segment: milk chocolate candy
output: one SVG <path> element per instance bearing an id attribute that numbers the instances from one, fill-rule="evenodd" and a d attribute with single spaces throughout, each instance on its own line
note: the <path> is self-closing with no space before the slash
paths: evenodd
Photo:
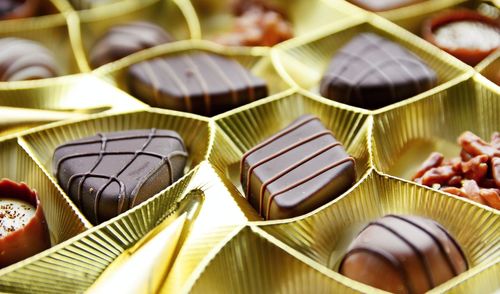
<path id="1" fill-rule="evenodd" d="M 318 118 L 310 115 L 304 115 L 293 122 L 287 127 L 251 149 L 242 156 L 241 163 L 241 183 L 247 199 L 258 212 L 266 219 L 279 219 L 297 216 L 308 212 L 336 198 L 352 186 L 356 179 L 354 159 L 346 153 L 341 143 L 337 141 L 331 132 L 324 127 Z"/>
<path id="2" fill-rule="evenodd" d="M 153 196 L 173 183 L 183 175 L 187 154 L 182 138 L 175 131 L 150 129 L 152 130 L 135 130 L 106 133 L 66 143 L 60 146 L 55 150 L 53 158 L 54 170 L 58 181 L 62 188 L 94 225 L 105 221 L 129 209 Z"/>
<path id="3" fill-rule="evenodd" d="M 40 44 L 34 41 L 17 38 L 9 37 L 0 39 L 0 81 L 16 81 L 40 79 L 55 77 L 59 75 L 59 69 L 52 53 Z"/>
<path id="4" fill-rule="evenodd" d="M 438 223 L 429 219 L 415 216 L 393 215 L 388 215 L 368 224 L 356 238 L 350 246 L 340 265 L 339 272 L 347 277 L 383 290 L 395 293 L 424 293 L 454 277 L 468 269 L 467 261 L 461 248 L 454 238 Z"/>
<path id="5" fill-rule="evenodd" d="M 350 0 L 348 1 L 364 9 L 376 12 L 385 11 L 393 9 L 399 8 L 420 2 L 422 2 L 425 0 Z"/>
<path id="6" fill-rule="evenodd" d="M 143 21 L 137 21 L 119 25 L 112 27 L 99 39 L 96 42 L 91 50 L 90 57 L 90 64 L 95 68 L 110 62 L 115 61 L 138 51 L 173 41 L 174 40 L 163 28 L 151 23 Z"/>
<path id="7" fill-rule="evenodd" d="M 5 20 L 25 18 L 34 16 L 37 14 L 40 4 L 40 0 L 0 0 L 0 20 Z"/>
<path id="8" fill-rule="evenodd" d="M 264 97 L 268 94 L 266 82 L 253 75 L 236 61 L 213 54 L 201 53 L 194 54 L 184 54 L 171 57 L 164 57 L 142 62 L 131 66 L 128 73 L 130 90 L 137 97 L 152 106 L 190 112 L 205 115 L 214 115 Z"/>
<path id="9" fill-rule="evenodd" d="M 334 56 L 320 83 L 320 93 L 325 97 L 347 104 L 368 109 L 380 108 L 413 96 L 430 89 L 436 84 L 436 73 L 430 68 L 418 57 L 399 45 L 373 33 L 363 33 L 355 37 Z"/>

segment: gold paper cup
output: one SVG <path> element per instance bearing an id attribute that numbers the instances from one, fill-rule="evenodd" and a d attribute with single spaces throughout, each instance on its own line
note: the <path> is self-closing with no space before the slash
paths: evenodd
<path id="1" fill-rule="evenodd" d="M 192 41 L 184 41 L 166 44 L 152 48 L 133 54 L 118 61 L 101 67 L 95 70 L 94 73 L 121 89 L 130 93 L 130 90 L 127 81 L 127 73 L 130 66 L 139 62 L 162 56 L 172 56 L 181 54 L 202 52 L 215 54 L 235 60 L 256 76 L 261 78 L 267 82 L 269 95 L 277 93 L 289 88 L 289 87 L 276 72 L 269 57 L 269 50 L 266 48 L 229 48 L 204 41 L 194 40 Z"/>
<path id="2" fill-rule="evenodd" d="M 214 118 L 217 125 L 214 146 L 209 156 L 209 160 L 221 177 L 226 178 L 227 185 L 232 186 L 231 191 L 238 197 L 245 200 L 240 181 L 240 161 L 244 153 L 262 141 L 280 130 L 302 115 L 311 114 L 318 117 L 327 129 L 331 130 L 337 140 L 342 143 L 347 153 L 355 159 L 356 172 L 358 181 L 370 167 L 370 158 L 368 150 L 368 134 L 372 119 L 366 114 L 335 106 L 324 104 L 301 93 L 290 90 L 248 105 L 221 115 Z"/>
<path id="3" fill-rule="evenodd" d="M 54 182 L 57 182 L 55 175 L 52 174 L 52 158 L 55 148 L 64 143 L 99 133 L 138 129 L 148 129 L 152 128 L 174 130 L 183 138 L 188 154 L 185 172 L 187 174 L 203 161 L 209 150 L 212 131 L 207 119 L 198 116 L 166 111 L 155 109 L 147 109 L 149 110 L 136 111 L 110 115 L 96 115 L 80 121 L 66 122 L 59 123 L 21 137 L 21 143 L 27 151 L 44 169 Z M 171 187 L 176 185 L 174 182 Z"/>
<path id="4" fill-rule="evenodd" d="M 0 110 L 4 115 L 5 121 L 0 121 L 0 136 L 7 135 L 39 125 L 63 119 L 72 119 L 83 118 L 87 115 L 102 112 L 115 112 L 145 108 L 147 106 L 123 92 L 113 87 L 107 83 L 90 75 L 82 74 L 46 80 L 17 83 L 0 83 Z"/>
<path id="5" fill-rule="evenodd" d="M 124 24 L 135 21 L 145 21 L 150 22 L 161 27 L 177 41 L 182 40 L 189 39 L 191 36 L 188 20 L 184 14 L 183 7 L 177 4 L 177 1 L 163 0 L 152 0 L 138 1 L 122 0 L 111 4 L 102 6 L 98 8 L 78 12 L 81 31 L 79 32 L 86 61 L 89 61 L 90 52 L 98 39 L 114 26 Z M 90 67 L 87 62 L 87 66 Z"/>
<path id="6" fill-rule="evenodd" d="M 494 83 L 498 86 L 500 86 L 500 50 L 497 50 L 496 52 L 492 54 L 487 58 L 477 65 L 475 69 L 479 72 L 490 81 Z"/>
<path id="7" fill-rule="evenodd" d="M 137 206 L 115 218 L 90 229 L 74 238 L 41 253 L 35 257 L 27 260 L 22 265 L 17 267 L 14 265 L 5 270 L 0 272 L 0 289 L 10 292 L 63 293 L 81 293 L 88 289 L 106 268 L 123 252 L 132 246 L 178 208 L 177 203 L 185 196 L 184 192 L 195 171 L 189 173 L 175 184 Z"/>
<path id="8" fill-rule="evenodd" d="M 381 112 L 374 115 L 374 125 L 372 142 L 374 165 L 381 172 L 406 179 L 410 179 L 433 150 L 441 153 L 447 158 L 457 157 L 460 152 L 460 147 L 456 142 L 459 135 L 469 130 L 488 141 L 492 133 L 500 129 L 500 122 L 497 117 L 500 110 L 499 90 L 497 86 L 482 82 L 477 77 L 473 79 L 468 79 L 454 86 L 425 98 L 385 112 Z"/>
<path id="9" fill-rule="evenodd" d="M 261 225 L 262 229 L 291 247 L 319 263 L 326 270 L 332 271 L 335 278 L 340 281 L 347 278 L 337 273 L 339 264 L 349 245 L 363 227 L 372 221 L 387 214 L 403 214 L 423 216 L 434 220 L 441 224 L 457 241 L 463 250 L 468 261 L 470 270 L 442 284 L 442 288 L 450 288 L 477 274 L 477 269 L 481 271 L 484 265 L 499 258 L 498 243 L 500 236 L 500 215 L 494 211 L 485 209 L 464 201 L 455 196 L 449 196 L 415 184 L 379 174 L 373 170 L 349 194 L 335 200 L 321 208 L 304 216 L 288 221 L 278 221 Z M 499 280 L 492 280 L 490 284 L 474 284 L 474 292 L 486 293 L 485 289 L 500 286 Z M 374 289 L 363 284 L 349 279 L 348 285 L 355 291 L 364 292 L 370 292 Z"/>
<path id="10" fill-rule="evenodd" d="M 292 25 L 293 33 L 294 37 L 303 36 L 323 27 L 349 18 L 361 18 L 366 15 L 360 10 L 345 4 L 343 1 L 305 0 L 295 0 L 291 1 L 279 0 L 270 0 L 266 2 L 283 12 Z M 213 40 L 214 38 L 230 31 L 234 25 L 235 19 L 230 1 L 204 0 L 193 0 L 184 2 L 190 2 L 197 16 L 196 20 L 202 39 Z"/>
<path id="11" fill-rule="evenodd" d="M 339 25 L 332 26 L 320 32 L 284 42 L 274 48 L 272 54 L 274 63 L 278 71 L 289 84 L 311 91 L 315 97 L 320 97 L 319 90 L 319 83 L 327 67 L 335 53 L 355 36 L 364 32 L 372 32 L 397 43 L 401 45 L 424 60 L 437 74 L 437 87 L 422 93 L 414 97 L 422 97 L 440 88 L 447 87 L 466 75 L 472 75 L 472 69 L 435 47 L 382 18 L 374 16 L 369 22 L 353 21 L 347 21 Z"/>
<path id="12" fill-rule="evenodd" d="M 335 280 L 332 273 L 320 267 L 313 261 L 309 260 L 280 242 L 257 227 L 252 226 L 234 229 L 233 236 L 218 252 L 213 253 L 213 258 L 208 258 L 200 264 L 200 267 L 180 293 L 349 293 L 350 289 L 348 284 L 344 281 Z"/>
<path id="13" fill-rule="evenodd" d="M 28 155 L 17 143 L 16 139 L 0 141 L 0 178 L 7 178 L 16 182 L 24 182 L 32 189 L 37 190 L 48 227 L 52 246 L 56 245 L 84 231 L 91 226 L 77 210 L 75 206 L 63 196 L 61 192 L 43 171 Z M 0 275 L 5 272 L 11 269 L 20 267 L 33 258 L 30 258 L 0 270 Z"/>

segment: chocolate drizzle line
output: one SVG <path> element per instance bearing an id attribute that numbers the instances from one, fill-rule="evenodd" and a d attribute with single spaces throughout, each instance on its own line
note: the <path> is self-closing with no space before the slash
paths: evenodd
<path id="1" fill-rule="evenodd" d="M 192 68 L 193 72 L 193 73 L 202 89 L 203 94 L 204 98 L 205 108 L 205 113 L 210 115 L 211 111 L 211 96 L 209 92 L 209 88 L 201 73 L 195 61 L 194 63 L 193 61 L 189 55 L 184 55 L 183 54 L 182 59 L 186 61 L 185 63 L 188 64 L 188 68 Z"/>
<path id="2" fill-rule="evenodd" d="M 171 77 L 174 83 L 179 89 L 181 91 L 184 98 L 185 103 L 187 111 L 191 112 L 192 111 L 192 107 L 191 98 L 189 92 L 189 91 L 184 84 L 177 76 L 174 71 L 171 67 L 169 63 L 164 59 L 158 59 L 157 61 L 159 66 L 165 70 L 167 75 L 167 76 Z M 147 63 L 149 62 L 145 62 L 143 63 Z"/>
<path id="3" fill-rule="evenodd" d="M 126 189 L 125 184 L 117 178 L 141 155 L 145 155 L 158 158 L 166 163 L 170 174 L 169 185 L 173 182 L 172 168 L 170 158 L 174 156 L 182 156 L 187 157 L 187 153 L 183 151 L 172 152 L 166 156 L 152 152 L 144 151 L 154 138 L 169 138 L 177 140 L 183 146 L 182 142 L 177 136 L 163 135 L 156 135 L 156 129 L 152 128 L 147 136 L 143 135 L 111 138 L 106 138 L 104 134 L 98 134 L 100 140 L 93 140 L 67 143 L 56 148 L 56 150 L 66 147 L 80 145 L 100 143 L 100 148 L 99 152 L 78 153 L 65 156 L 59 159 L 56 165 L 56 173 L 57 175 L 61 165 L 64 161 L 80 157 L 98 156 L 98 158 L 92 167 L 88 172 L 72 175 L 69 179 L 66 185 L 68 192 L 70 189 L 72 181 L 79 177 L 83 177 L 79 182 L 77 198 L 81 208 L 83 206 L 81 193 L 84 181 L 89 178 L 98 178 L 107 179 L 108 181 L 98 189 L 94 203 L 94 221 L 99 224 L 99 206 L 101 194 L 111 183 L 116 182 L 120 187 L 118 198 L 117 214 L 123 213 L 123 206 L 125 201 Z M 101 162 L 105 155 L 134 155 L 115 175 L 104 175 L 94 173 L 94 171 Z M 134 152 L 130 151 L 118 151 L 120 152 L 104 151 L 108 142 L 134 139 L 147 138 L 145 142 L 140 149 Z M 135 201 L 135 195 L 133 199 L 129 199 L 129 205 Z"/>
<path id="4" fill-rule="evenodd" d="M 209 66 L 210 67 L 214 69 L 214 70 L 225 84 L 227 85 L 230 90 L 233 102 L 233 105 L 238 105 L 238 95 L 235 87 L 228 76 L 226 74 L 216 63 L 212 58 L 206 54 L 201 54 L 201 55 L 206 61 Z"/>

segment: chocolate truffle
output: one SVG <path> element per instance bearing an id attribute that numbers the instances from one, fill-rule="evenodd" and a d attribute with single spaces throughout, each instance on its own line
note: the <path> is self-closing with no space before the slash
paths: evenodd
<path id="1" fill-rule="evenodd" d="M 0 182 L 0 253 L 0 267 L 4 267 L 24 259 L 42 251 L 50 247 L 50 239 L 47 225 L 40 202 L 36 191 L 32 190 L 24 183 L 17 183 L 7 179 L 2 179 Z"/>
<path id="2" fill-rule="evenodd" d="M 444 12 L 436 15 L 424 22 L 423 27 L 423 37 L 430 42 L 459 59 L 473 67 L 490 54 L 500 47 L 500 25 L 498 21 L 471 10 L 461 9 L 457 9 Z"/>
<path id="3" fill-rule="evenodd" d="M 430 89 L 436 84 L 436 73 L 431 69 L 418 57 L 399 45 L 373 33 L 363 33 L 355 37 L 337 52 L 328 67 L 320 83 L 320 94 L 327 98 L 351 105 L 368 109 L 380 108 L 413 96 Z"/>
<path id="4" fill-rule="evenodd" d="M 348 1 L 367 10 L 377 12 L 389 10 L 398 8 L 425 1 L 423 0 L 350 0 Z"/>
<path id="5" fill-rule="evenodd" d="M 16 81 L 40 79 L 55 77 L 59 75 L 59 69 L 52 53 L 40 44 L 34 41 L 23 39 L 10 37 L 0 39 L 0 81 Z"/>
<path id="6" fill-rule="evenodd" d="M 247 199 L 264 219 L 282 219 L 302 215 L 336 198 L 352 186 L 356 179 L 354 159 L 347 154 L 340 142 L 336 140 L 331 131 L 327 130 L 318 118 L 310 115 L 304 115 L 293 122 L 285 128 L 245 153 L 241 160 L 241 183 Z"/>
<path id="7" fill-rule="evenodd" d="M 383 290 L 395 293 L 423 293 L 466 271 L 468 267 L 467 261 L 461 248 L 451 235 L 438 223 L 429 219 L 415 216 L 387 215 L 369 224 L 359 234 L 350 246 L 347 253 L 341 262 L 339 272 L 347 277 Z"/>
<path id="8" fill-rule="evenodd" d="M 6 20 L 24 18 L 35 16 L 37 14 L 40 4 L 40 0 L 2 0 L 0 3 L 0 20 Z"/>
<path id="9" fill-rule="evenodd" d="M 58 147 L 54 152 L 53 161 L 55 174 L 59 183 L 63 189 L 88 218 L 92 223 L 97 224 L 107 220 L 139 204 L 169 186 L 182 176 L 186 165 L 187 153 L 182 139 L 175 131 L 150 129 L 152 130 L 137 130 L 103 133 L 90 137 L 66 143 Z"/>
<path id="10" fill-rule="evenodd" d="M 151 23 L 143 21 L 136 21 L 112 27 L 100 38 L 96 41 L 90 52 L 90 64 L 95 68 L 107 63 L 117 60 L 136 52 L 155 46 L 173 41 L 173 39 L 163 28 Z"/>
<path id="11" fill-rule="evenodd" d="M 236 61 L 213 54 L 197 53 L 195 54 L 184 54 L 171 57 L 164 57 L 142 62 L 131 66 L 128 72 L 129 79 L 128 83 L 132 94 L 152 106 L 184 111 L 205 115 L 214 115 L 247 103 L 267 96 L 267 86 L 265 81 L 253 75 Z"/>

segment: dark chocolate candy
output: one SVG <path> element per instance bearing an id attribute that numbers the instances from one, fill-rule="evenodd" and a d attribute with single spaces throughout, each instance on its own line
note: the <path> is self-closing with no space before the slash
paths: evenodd
<path id="1" fill-rule="evenodd" d="M 98 67 L 102 65 L 122 58 L 138 51 L 173 41 L 174 39 L 162 28 L 152 23 L 141 21 L 132 22 L 115 26 L 110 29 L 99 39 L 96 42 L 91 50 L 90 57 L 90 61 L 93 68 Z"/>
<path id="2" fill-rule="evenodd" d="M 150 129 L 152 130 L 134 130 L 100 134 L 61 145 L 55 150 L 53 158 L 54 170 L 59 183 L 63 189 L 90 220 L 96 224 L 107 220 L 123 212 L 144 201 L 169 186 L 182 176 L 187 159 L 187 155 L 182 138 L 175 131 Z"/>
<path id="3" fill-rule="evenodd" d="M 320 88 L 320 93 L 327 98 L 351 105 L 371 109 L 379 108 L 413 96 L 432 88 L 436 83 L 436 73 L 431 69 L 418 57 L 399 45 L 373 33 L 362 33 L 354 38 L 338 52 L 333 58 L 321 81 Z"/>
<path id="4" fill-rule="evenodd" d="M 304 115 L 276 134 L 254 147 L 244 154 L 241 160 L 241 182 L 247 199 L 258 212 L 266 219 L 279 219 L 297 216 L 308 212 L 334 199 L 351 187 L 355 181 L 355 160 L 347 154 L 340 142 L 336 140 L 332 133 L 324 127 L 318 118 L 310 115 Z"/>
<path id="5" fill-rule="evenodd" d="M 9 37 L 0 39 L 0 81 L 13 81 L 30 80 L 48 78 L 58 76 L 59 70 L 56 62 L 51 52 L 49 51 L 39 43 L 29 40 Z"/>
<path id="6" fill-rule="evenodd" d="M 389 10 L 398 8 L 410 5 L 416 3 L 424 1 L 425 0 L 349 0 L 349 2 L 368 10 L 372 11 L 376 11 L 376 12 Z"/>
<path id="7" fill-rule="evenodd" d="M 254 76 L 236 61 L 213 54 L 198 53 L 196 54 L 184 54 L 171 57 L 158 58 L 133 65 L 129 70 L 129 84 L 132 94 L 152 106 L 184 111 L 205 115 L 214 115 L 244 104 L 267 96 L 267 86 L 264 80 Z"/>
<path id="8" fill-rule="evenodd" d="M 0 20 L 6 20 L 24 18 L 35 16 L 37 14 L 40 4 L 40 0 L 0 0 Z"/>
<path id="9" fill-rule="evenodd" d="M 339 272 L 347 277 L 383 290 L 395 293 L 423 293 L 441 284 L 468 269 L 468 265 L 463 251 L 451 235 L 438 223 L 429 219 L 413 216 L 387 215 L 382 218 L 370 223 L 356 238 L 350 246 L 340 265 Z"/>

